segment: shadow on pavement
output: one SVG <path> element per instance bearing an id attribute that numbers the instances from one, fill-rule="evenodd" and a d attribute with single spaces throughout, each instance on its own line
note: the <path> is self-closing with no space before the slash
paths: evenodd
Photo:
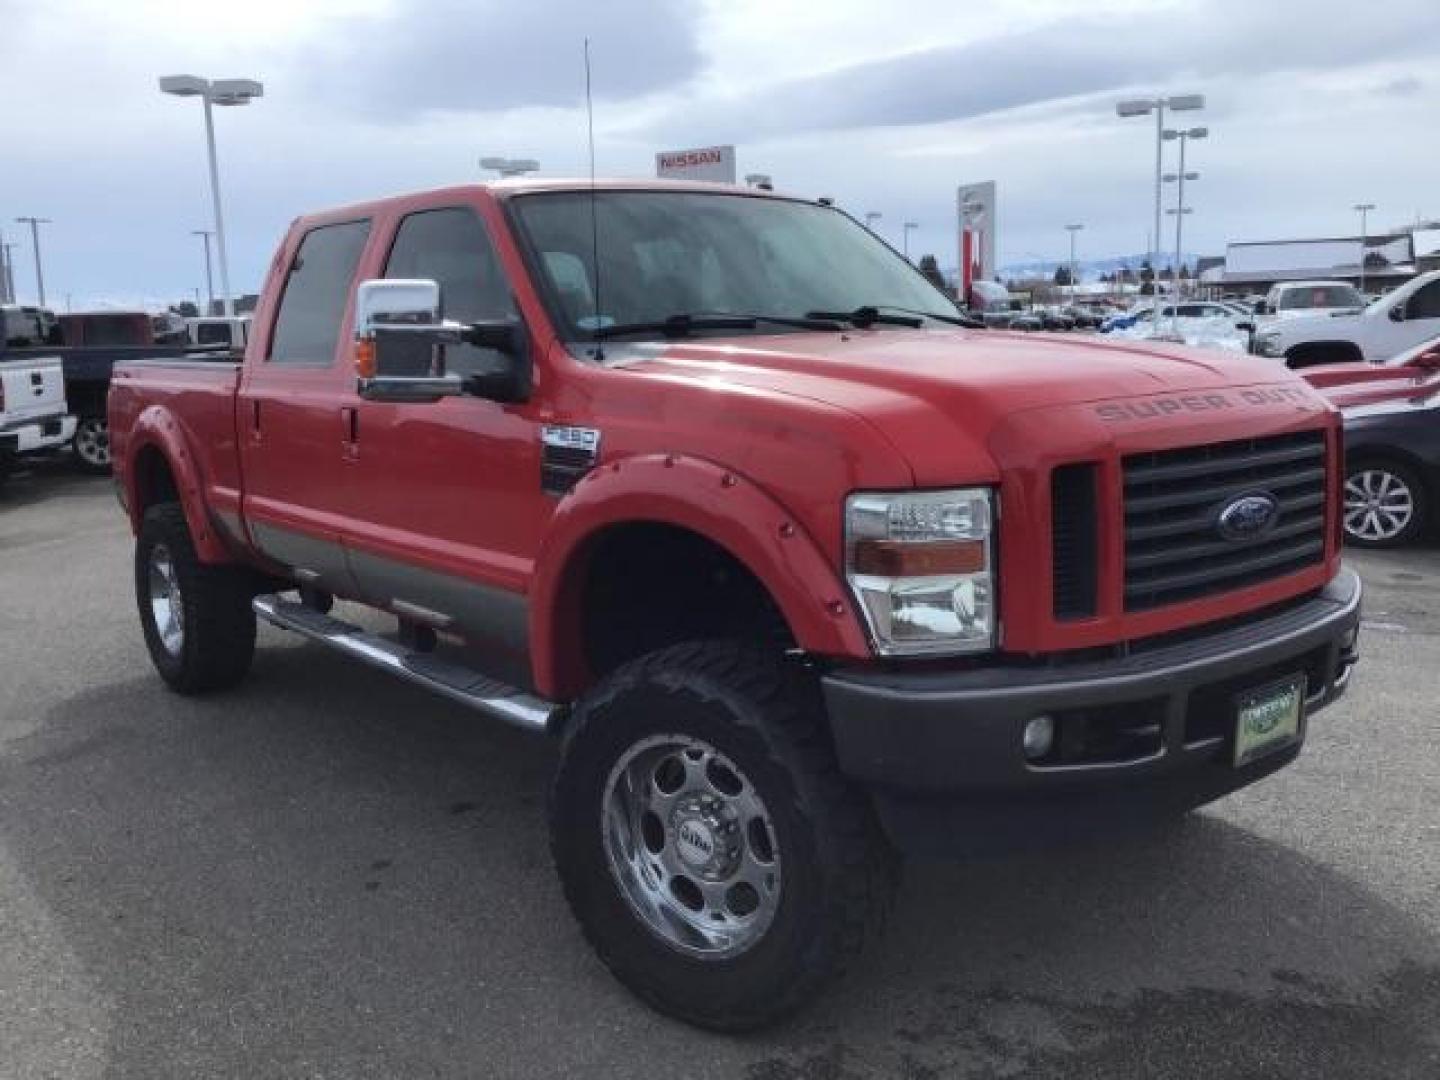
<path id="1" fill-rule="evenodd" d="M 1203 813 L 1169 831 L 1091 850 L 911 868 L 888 941 L 836 991 L 787 1028 L 741 1039 L 715 1038 L 654 1017 L 609 980 L 575 931 L 550 869 L 543 809 L 554 750 L 311 647 L 265 640 L 251 680 L 236 693 L 197 701 L 169 696 L 150 675 L 57 704 L 37 733 L 12 743 L 0 763 L 0 839 L 107 1004 L 107 1070 L 114 1076 L 735 1076 L 771 1080 L 893 1076 L 1190 1077 L 1435 1076 L 1440 1026 L 1440 953 L 1424 929 L 1357 883 L 1292 851 Z"/>

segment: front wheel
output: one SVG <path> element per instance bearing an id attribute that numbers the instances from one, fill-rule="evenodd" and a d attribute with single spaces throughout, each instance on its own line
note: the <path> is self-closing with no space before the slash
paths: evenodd
<path id="1" fill-rule="evenodd" d="M 667 648 L 626 665 L 604 681 L 577 709 L 551 796 L 551 845 L 567 899 L 589 942 L 620 981 L 655 1009 L 699 1026 L 733 1032 L 772 1023 L 799 1008 L 851 961 L 868 939 L 878 936 L 893 899 L 898 867 L 865 799 L 840 776 L 828 743 L 815 686 L 779 659 L 735 643 L 696 643 Z"/>
<path id="2" fill-rule="evenodd" d="M 111 470 L 111 452 L 107 419 L 100 417 L 86 417 L 79 421 L 72 442 L 72 448 L 76 462 L 82 470 L 97 474 L 108 474 Z"/>
<path id="3" fill-rule="evenodd" d="M 256 635 L 256 619 L 251 606 L 253 577 L 242 567 L 204 564 L 197 557 L 182 507 L 172 502 L 147 509 L 136 545 L 134 569 L 136 596 L 145 641 L 156 670 L 171 688 L 186 695 L 227 688 L 244 677 L 252 661 Z"/>
<path id="4" fill-rule="evenodd" d="M 1343 517 L 1346 540 L 1359 546 L 1378 547 L 1399 546 L 1414 541 L 1424 528 L 1427 510 L 1426 492 L 1414 471 L 1399 463 L 1361 461 L 1348 467 L 1344 494 Z"/>

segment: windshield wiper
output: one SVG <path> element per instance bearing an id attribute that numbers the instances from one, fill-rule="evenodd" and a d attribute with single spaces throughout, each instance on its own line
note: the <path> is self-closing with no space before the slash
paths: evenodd
<path id="1" fill-rule="evenodd" d="M 836 312 L 816 311 L 806 312 L 809 318 L 842 320 L 862 329 L 878 324 L 920 328 L 926 318 L 968 328 L 981 328 L 984 324 L 959 315 L 950 316 L 892 305 L 863 305 L 850 312 Z"/>
<path id="2" fill-rule="evenodd" d="M 685 337 L 695 331 L 708 330 L 737 330 L 754 329 L 761 323 L 765 323 L 819 331 L 837 331 L 844 329 L 836 319 L 815 316 L 797 317 L 770 315 L 743 315 L 723 313 L 679 313 L 658 321 L 623 323 L 600 327 L 592 331 L 592 338 L 601 339 L 647 333 L 661 334 L 667 337 Z"/>

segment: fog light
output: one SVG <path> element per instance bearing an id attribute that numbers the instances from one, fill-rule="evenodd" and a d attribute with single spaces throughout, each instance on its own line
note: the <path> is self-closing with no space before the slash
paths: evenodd
<path id="1" fill-rule="evenodd" d="M 1055 726 L 1053 718 L 1048 715 L 1039 715 L 1028 721 L 1023 731 L 1022 744 L 1026 758 L 1033 761 L 1045 757 L 1051 750 L 1054 740 Z"/>

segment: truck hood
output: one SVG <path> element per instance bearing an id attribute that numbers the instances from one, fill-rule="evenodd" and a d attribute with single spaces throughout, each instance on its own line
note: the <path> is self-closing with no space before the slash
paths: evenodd
<path id="1" fill-rule="evenodd" d="M 992 436 L 1023 412 L 1120 400 L 1196 400 L 1204 413 L 1204 394 L 1283 382 L 1308 407 L 1325 410 L 1317 394 L 1276 364 L 1231 353 L 1208 353 L 1145 342 L 1119 344 L 1091 339 L 986 331 L 922 331 L 899 329 L 827 334 L 798 334 L 628 346 L 610 350 L 611 360 L 636 373 L 711 389 L 752 389 L 821 401 L 874 424 L 909 462 L 919 485 L 955 482 L 957 464 L 991 457 Z M 1143 403 L 1134 414 L 1115 414 L 1120 422 L 1146 420 Z"/>

